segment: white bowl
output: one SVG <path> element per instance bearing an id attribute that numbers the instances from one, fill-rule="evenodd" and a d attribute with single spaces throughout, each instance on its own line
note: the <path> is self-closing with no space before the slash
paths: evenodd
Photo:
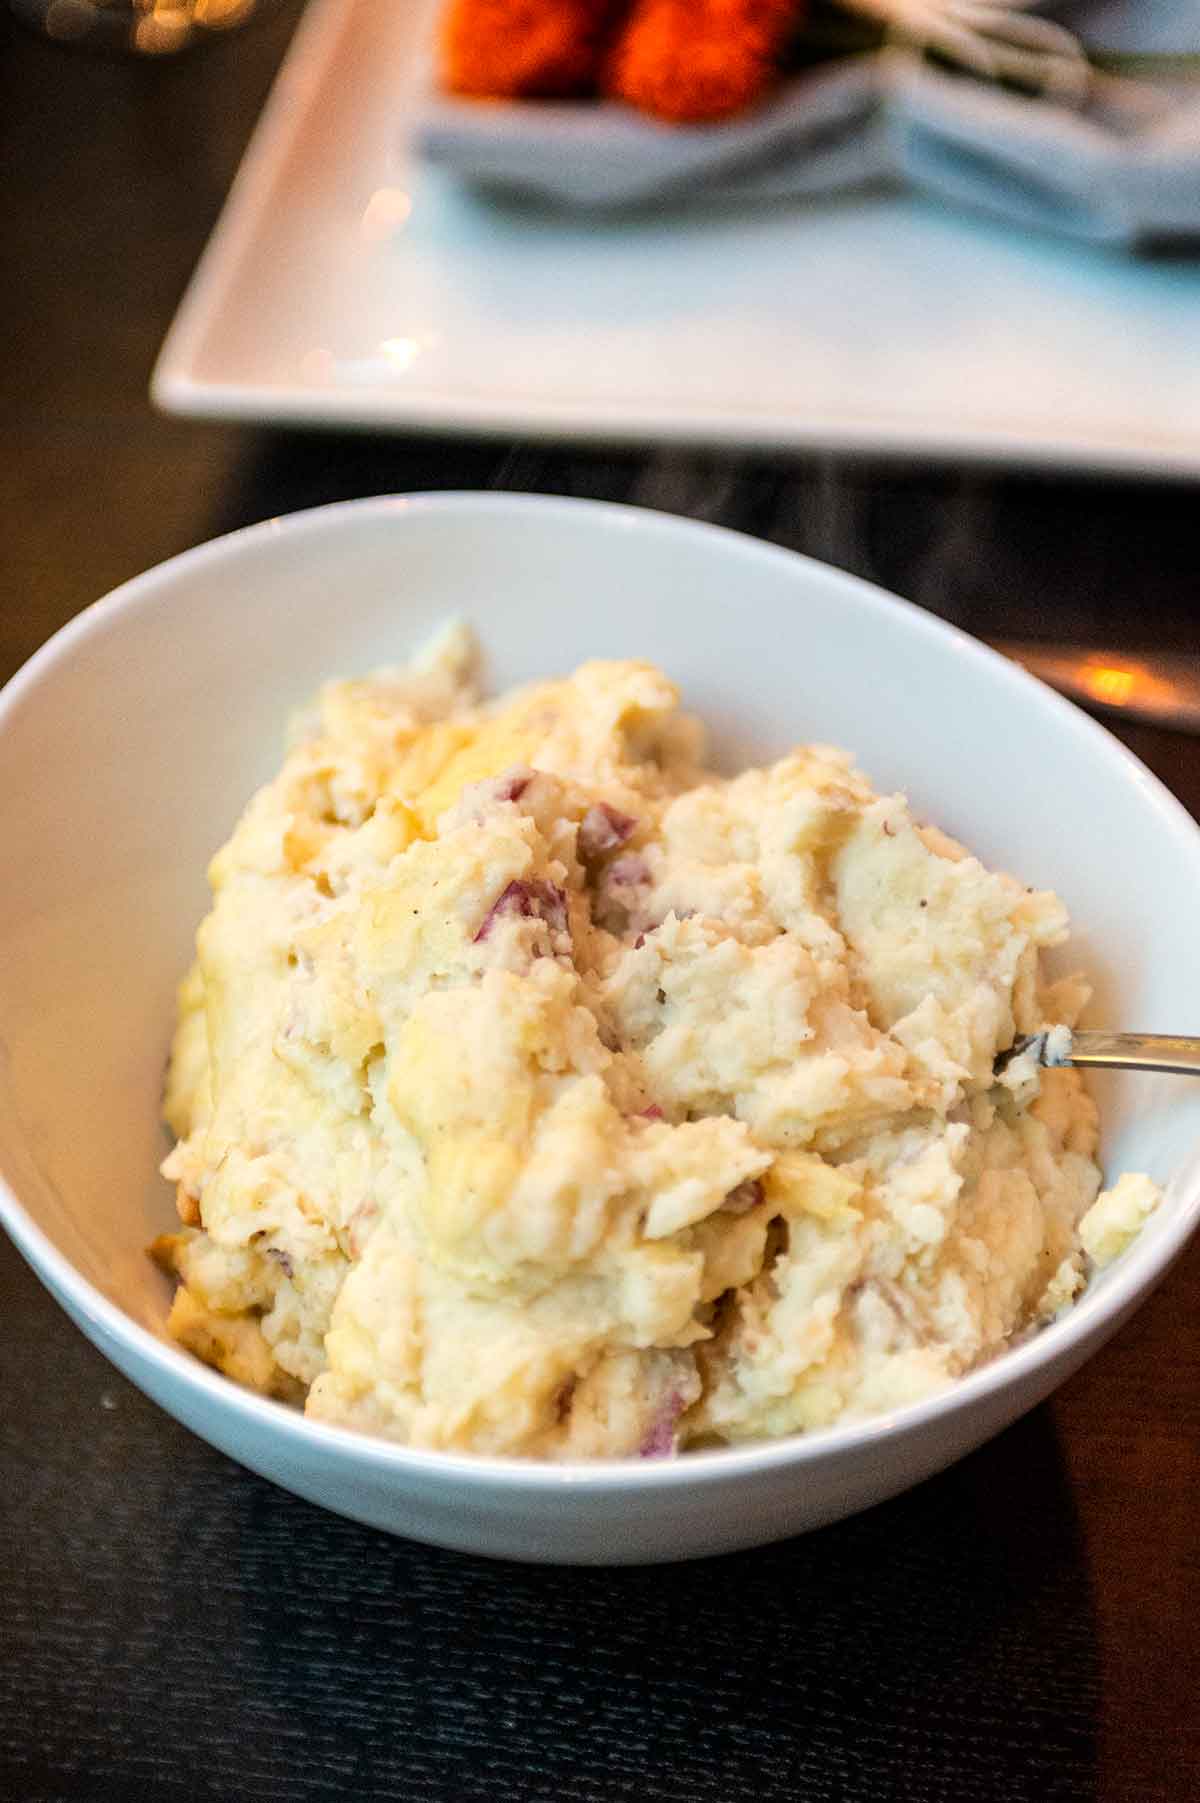
<path id="1" fill-rule="evenodd" d="M 169 1290 L 143 1249 L 174 1218 L 169 1188 L 155 1174 L 164 1143 L 157 1110 L 175 986 L 206 903 L 205 866 L 253 788 L 275 768 L 285 714 L 323 679 L 399 658 L 451 614 L 478 624 L 496 686 L 566 670 L 587 656 L 637 654 L 662 662 L 712 725 L 725 762 L 776 755 L 800 737 L 847 744 L 879 785 L 898 788 L 987 859 L 1062 892 L 1078 924 L 1073 954 L 1099 977 L 1097 1020 L 1150 1030 L 1200 1030 L 1200 968 L 1192 938 L 1200 900 L 1200 830 L 1152 776 L 1092 721 L 1008 663 L 927 615 L 824 566 L 721 530 L 631 509 L 526 497 L 446 495 L 354 502 L 268 522 L 183 555 L 127 584 L 66 627 L 27 664 L 0 697 L 0 836 L 8 863 L 0 901 L 0 1212 L 12 1237 L 78 1326 L 135 1383 L 213 1445 L 300 1495 L 384 1529 L 447 1546 L 517 1559 L 594 1562 L 672 1559 L 747 1546 L 831 1521 L 896 1493 L 961 1456 L 1041 1400 L 1113 1332 L 1164 1272 L 1198 1222 L 1200 1183 L 1181 1177 L 1140 1239 L 1066 1318 L 935 1399 L 847 1429 L 665 1462 L 554 1466 L 413 1451 L 315 1424 L 204 1369 L 164 1337 Z M 1200 1087 L 1180 1078 L 1110 1078 L 1103 1094 L 1106 1163 L 1171 1178 L 1200 1139 Z"/>

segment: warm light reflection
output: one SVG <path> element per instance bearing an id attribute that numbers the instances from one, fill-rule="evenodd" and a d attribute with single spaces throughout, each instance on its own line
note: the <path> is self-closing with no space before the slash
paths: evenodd
<path id="1" fill-rule="evenodd" d="M 244 20 L 253 10 L 257 0 L 194 0 L 194 15 L 197 22 L 210 29 L 228 29 Z"/>
<path id="2" fill-rule="evenodd" d="M 404 224 L 410 215 L 412 208 L 411 197 L 406 190 L 396 187 L 381 187 L 372 194 L 360 220 L 360 233 L 365 242 L 374 243 L 385 240 Z"/>
<path id="3" fill-rule="evenodd" d="M 408 369 L 418 356 L 422 347 L 419 341 L 410 337 L 399 337 L 382 340 L 379 349 L 393 370 L 402 371 Z"/>
<path id="4" fill-rule="evenodd" d="M 194 9 L 189 0 L 150 0 L 139 9 L 139 16 L 132 30 L 132 43 L 139 52 L 153 54 L 169 54 L 182 47 L 190 35 L 194 21 Z"/>
<path id="5" fill-rule="evenodd" d="M 114 4 L 114 0 L 48 0 L 42 23 L 47 36 L 64 41 L 86 39 L 102 44 L 152 55 L 170 54 L 193 42 L 197 32 L 217 32 L 231 29 L 249 20 L 259 0 L 124 0 L 124 4 Z"/>
<path id="6" fill-rule="evenodd" d="M 1085 649 L 1071 645 L 1004 644 L 997 646 L 1036 675 L 1076 701 L 1130 717 L 1159 721 L 1183 730 L 1200 732 L 1200 656 L 1193 652 L 1126 652 L 1109 648 Z"/>
<path id="7" fill-rule="evenodd" d="M 438 334 L 422 334 L 418 336 L 396 336 L 378 341 L 372 353 L 358 357 L 338 356 L 328 346 L 311 347 L 299 360 L 302 380 L 316 387 L 343 386 L 366 387 L 389 383 L 409 374 L 420 359 L 438 343 Z"/>
<path id="8" fill-rule="evenodd" d="M 1137 684 L 1137 674 L 1132 670 L 1106 666 L 1087 670 L 1086 677 L 1090 691 L 1097 700 L 1111 706 L 1119 707 L 1127 704 Z"/>

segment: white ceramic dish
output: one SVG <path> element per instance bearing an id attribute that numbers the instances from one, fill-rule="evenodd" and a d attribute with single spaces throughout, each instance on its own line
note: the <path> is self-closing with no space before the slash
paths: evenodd
<path id="1" fill-rule="evenodd" d="M 215 417 L 582 439 L 799 447 L 1174 475 L 1200 473 L 1200 362 L 1193 353 L 1200 306 L 1200 262 L 1150 262 L 1052 240 L 899 195 L 601 222 L 489 205 L 413 159 L 407 149 L 431 0 L 312 0 L 215 234 L 162 350 L 151 389 L 166 410 Z"/>
<path id="2" fill-rule="evenodd" d="M 748 1545 L 829 1521 L 893 1494 L 960 1456 L 1045 1396 L 1118 1326 L 1169 1264 L 1200 1217 L 1200 1183 L 1180 1183 L 1141 1239 L 1067 1318 L 939 1398 L 884 1419 L 802 1440 L 644 1464 L 553 1467 L 414 1452 L 321 1426 L 234 1387 L 163 1338 L 169 1290 L 142 1250 L 174 1218 L 171 1193 L 155 1172 L 165 1142 L 156 1117 L 175 988 L 207 897 L 203 868 L 256 783 L 275 768 L 284 716 L 325 677 L 396 658 L 454 613 L 478 624 L 497 686 L 568 668 L 585 656 L 638 653 L 664 663 L 712 725 L 725 762 L 775 755 L 800 736 L 849 743 L 880 784 L 897 786 L 988 858 L 1062 890 L 1080 925 L 1076 954 L 1102 977 L 1098 1018 L 1158 1030 L 1200 1026 L 1200 968 L 1194 955 L 1200 831 L 1148 773 L 1097 725 L 1007 662 L 930 617 L 828 568 L 734 534 L 637 510 L 534 498 L 455 495 L 360 502 L 275 520 L 188 553 L 126 585 L 57 634 L 0 696 L 0 838 L 7 855 L 0 907 L 0 1211 L 11 1235 L 81 1329 L 147 1393 L 212 1444 L 309 1499 L 393 1531 L 487 1554 L 560 1561 L 660 1560 Z M 1167 1178 L 1200 1140 L 1200 1087 L 1172 1078 L 1124 1078 L 1104 1095 L 1107 1161 Z"/>

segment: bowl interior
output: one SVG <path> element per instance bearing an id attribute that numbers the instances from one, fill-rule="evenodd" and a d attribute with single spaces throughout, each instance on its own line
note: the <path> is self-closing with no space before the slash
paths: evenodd
<path id="1" fill-rule="evenodd" d="M 1096 977 L 1095 1019 L 1115 1026 L 1181 1032 L 1200 1030 L 1200 963 L 1192 954 L 1190 924 L 1200 892 L 1200 833 L 1153 779 L 1103 731 L 1014 668 L 923 614 L 824 567 L 722 532 L 631 510 L 509 497 L 461 497 L 359 503 L 268 523 L 153 570 L 80 618 L 37 656 L 0 699 L 0 824 L 8 865 L 0 896 L 0 1175 L 39 1228 L 94 1286 L 146 1327 L 161 1333 L 168 1292 L 142 1250 L 175 1216 L 156 1164 L 167 1147 L 157 1110 L 174 997 L 206 899 L 204 867 L 256 785 L 276 767 L 286 715 L 324 679 L 401 659 L 451 615 L 478 627 L 493 688 L 566 670 L 585 657 L 638 655 L 661 663 L 709 723 L 724 766 L 777 755 L 801 738 L 846 744 L 878 786 L 897 789 L 982 856 L 1064 896 L 1078 925 L 1068 959 Z M 1121 1078 L 1104 1083 L 1105 1163 L 1167 1178 L 1200 1139 L 1200 1087 L 1177 1078 Z"/>

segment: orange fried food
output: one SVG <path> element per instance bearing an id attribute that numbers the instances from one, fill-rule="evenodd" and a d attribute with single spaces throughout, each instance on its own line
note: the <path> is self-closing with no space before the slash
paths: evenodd
<path id="1" fill-rule="evenodd" d="M 441 69 L 443 84 L 453 92 L 480 97 L 562 97 L 580 94 L 594 87 L 611 28 L 628 9 L 628 0 L 452 0 L 443 19 L 441 38 Z"/>
<path id="2" fill-rule="evenodd" d="M 638 0 L 616 41 L 606 70 L 606 91 L 642 111 L 673 123 L 698 123 L 722 118 L 747 108 L 762 96 L 777 71 L 778 61 L 804 15 L 804 0 Z"/>

